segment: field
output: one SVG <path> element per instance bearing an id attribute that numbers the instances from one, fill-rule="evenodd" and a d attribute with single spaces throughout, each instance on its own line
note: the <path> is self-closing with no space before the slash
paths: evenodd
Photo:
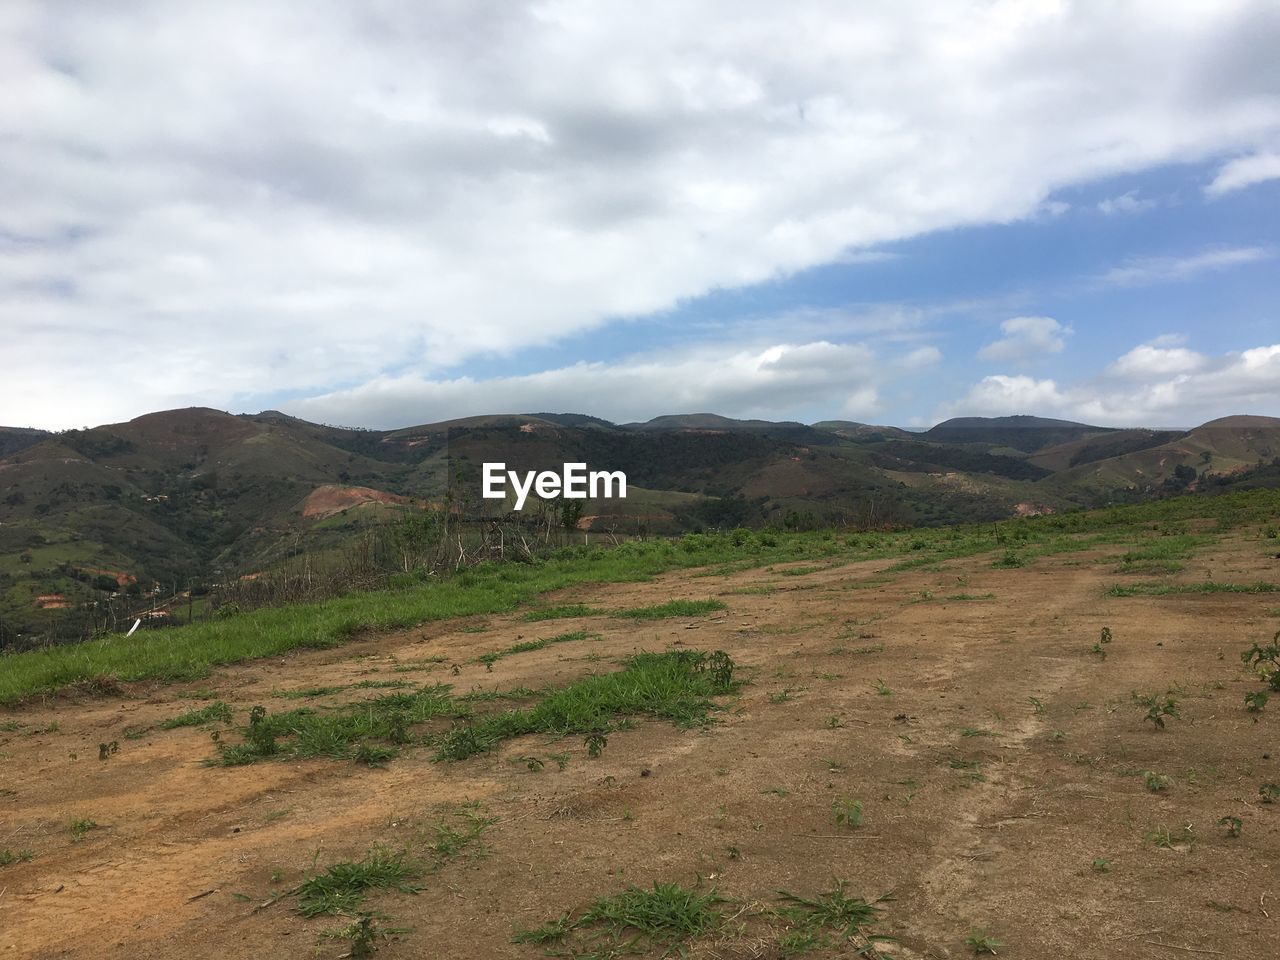
<path id="1" fill-rule="evenodd" d="M 189 650 L 210 635 L 173 632 L 174 655 L 111 648 L 11 658 L 0 717 L 0 952 L 11 957 L 492 957 L 682 955 L 695 958 L 906 957 L 1267 958 L 1280 940 L 1280 764 L 1273 727 L 1280 698 L 1262 703 L 1267 685 L 1240 657 L 1280 631 L 1280 542 L 1274 536 L 1274 494 L 1151 511 L 895 535 L 800 534 L 763 545 L 757 534 L 627 555 L 589 562 L 476 575 L 448 602 L 389 613 L 393 600 L 364 597 L 308 642 L 275 611 L 226 621 L 227 644 L 203 663 Z"/>

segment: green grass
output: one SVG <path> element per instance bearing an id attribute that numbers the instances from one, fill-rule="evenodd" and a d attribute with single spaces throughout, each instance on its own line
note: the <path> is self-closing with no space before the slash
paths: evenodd
<path id="1" fill-rule="evenodd" d="M 555 619 L 577 618 L 600 615 L 603 611 L 578 603 L 546 607 L 524 613 L 521 619 L 527 622 L 537 622 Z"/>
<path id="2" fill-rule="evenodd" d="M 867 950 L 863 956 L 878 956 L 872 946 L 872 940 L 881 938 L 868 937 L 865 930 L 879 916 L 878 904 L 888 899 L 887 895 L 871 902 L 862 899 L 845 896 L 845 883 L 837 882 L 832 890 L 808 899 L 785 891 L 778 891 L 784 905 L 777 911 L 792 922 L 794 928 L 807 934 L 801 941 L 809 948 L 831 946 L 828 938 L 822 935 L 826 931 L 833 931 L 846 941 L 860 941 Z"/>
<path id="3" fill-rule="evenodd" d="M 503 700 L 527 700 L 539 695 L 539 691 L 523 686 L 519 686 L 505 690 L 494 689 L 488 690 L 476 688 L 465 694 L 459 695 L 456 699 L 461 702 L 487 702 Z"/>
<path id="4" fill-rule="evenodd" d="M 206 706 L 188 711 L 170 719 L 161 721 L 156 725 L 162 729 L 171 729 L 190 726 L 198 726 L 217 721 L 230 723 L 232 719 L 232 709 L 226 702 L 216 701 Z"/>
<path id="5" fill-rule="evenodd" d="M 1027 561 L 1022 555 L 1012 550 L 1006 550 L 1002 556 L 996 560 L 992 562 L 991 566 L 995 568 L 1012 569 L 1026 566 Z"/>
<path id="6" fill-rule="evenodd" d="M 371 764 L 382 763 L 394 756 L 399 746 L 415 742 L 413 727 L 439 717 L 467 715 L 468 708 L 457 703 L 450 695 L 449 685 L 436 685 L 409 693 L 397 693 L 349 704 L 327 711 L 318 711 L 306 707 L 274 714 L 255 708 L 248 726 L 242 729 L 243 742 L 236 744 L 219 743 L 219 754 L 209 762 L 228 766 L 241 765 L 269 759 L 292 759 L 322 757 L 356 760 Z"/>
<path id="7" fill-rule="evenodd" d="M 277 698 L 294 699 L 310 699 L 330 695 L 348 689 L 343 685 L 335 686 L 322 686 L 283 691 L 273 691 L 272 696 Z"/>
<path id="8" fill-rule="evenodd" d="M 728 609 L 724 602 L 714 599 L 703 600 L 675 600 L 657 605 L 617 610 L 612 613 L 613 617 L 637 620 L 652 620 L 696 616 Z"/>
<path id="9" fill-rule="evenodd" d="M 397 629 L 445 619 L 513 612 L 544 594 L 579 584 L 644 581 L 664 572 L 733 559 L 749 560 L 755 565 L 827 555 L 831 546 L 817 534 L 779 534 L 771 548 L 750 544 L 735 548 L 729 535 L 703 535 L 674 542 L 664 540 L 632 541 L 608 548 L 568 548 L 534 564 L 486 564 L 460 572 L 445 580 L 395 589 L 354 593 L 322 602 L 265 608 L 227 618 L 158 631 L 141 631 L 129 638 L 120 633 L 92 643 L 72 644 L 0 656 L 0 705 L 98 677 L 127 682 L 146 679 L 191 680 L 206 677 L 214 666 L 276 655 L 298 648 L 325 649 L 335 647 L 361 632 Z M 547 618 L 548 608 L 532 614 Z"/>
<path id="10" fill-rule="evenodd" d="M 1001 941 L 990 935 L 985 930 L 978 928 L 972 928 L 964 943 L 972 950 L 975 955 L 987 954 L 992 955 L 997 955 L 997 948 L 1002 948 L 1006 945 Z"/>
<path id="11" fill-rule="evenodd" d="M 556 635 L 552 637 L 529 641 L 522 641 L 502 649 L 485 653 L 476 658 L 477 662 L 492 664 L 506 657 L 521 653 L 539 650 L 551 645 L 593 638 L 599 638 L 599 634 L 579 630 Z"/>
<path id="12" fill-rule="evenodd" d="M 633 955 L 666 957 L 690 955 L 691 941 L 716 935 L 730 918 L 746 923 L 727 928 L 738 937 L 749 927 L 755 936 L 774 929 L 774 947 L 767 955 L 787 958 L 818 950 L 848 950 L 839 954 L 878 960 L 877 942 L 893 939 L 870 934 L 869 927 L 879 917 L 880 903 L 889 899 L 888 895 L 871 902 L 845 895 L 845 883 L 837 882 L 832 890 L 808 898 L 780 890 L 778 905 L 725 900 L 716 890 L 655 882 L 651 890 L 632 885 L 614 896 L 598 898 L 576 916 L 570 911 L 531 929 L 516 929 L 512 942 L 542 946 L 548 955 L 585 960 L 604 960 Z M 730 847 L 731 858 L 738 848 Z"/>
<path id="13" fill-rule="evenodd" d="M 1223 593 L 1252 594 L 1272 593 L 1280 590 L 1280 585 L 1263 581 L 1247 584 L 1208 581 L 1199 583 L 1183 584 L 1152 582 L 1125 585 L 1117 584 L 1110 586 L 1104 595 L 1115 597 L 1154 596 L 1163 596 L 1173 594 L 1200 594 Z"/>
<path id="14" fill-rule="evenodd" d="M 15 851 L 6 848 L 0 851 L 0 867 L 8 866 L 19 863 L 26 863 L 31 861 L 35 855 L 33 851 L 29 849 L 22 849 Z"/>
<path id="15" fill-rule="evenodd" d="M 398 693 L 323 710 L 305 707 L 273 714 L 255 707 L 238 743 L 221 742 L 210 764 L 232 766 L 264 761 L 322 757 L 378 765 L 394 757 L 402 746 L 419 743 L 435 746 L 437 760 L 460 760 L 489 749 L 504 740 L 530 733 L 557 735 L 602 733 L 616 728 L 619 722 L 635 716 L 653 716 L 685 727 L 707 722 L 712 697 L 734 691 L 733 663 L 724 653 L 706 654 L 689 651 L 637 654 L 617 672 L 586 677 L 562 689 L 544 693 L 532 706 L 475 716 L 470 703 L 537 697 L 538 692 L 521 687 L 511 691 L 476 691 L 456 697 L 442 684 L 409 693 Z M 445 716 L 460 722 L 452 730 L 432 734 L 415 728 Z"/>
<path id="16" fill-rule="evenodd" d="M 461 760 L 485 751 L 506 740 L 533 732 L 554 736 L 600 733 L 616 728 L 617 721 L 634 716 L 649 716 L 668 720 L 682 727 L 706 723 L 715 697 L 735 690 L 732 661 L 723 653 L 706 654 L 683 650 L 660 653 L 641 653 L 628 660 L 621 671 L 587 677 L 550 694 L 531 707 L 482 716 L 449 732 L 436 742 L 436 760 Z"/>
<path id="17" fill-rule="evenodd" d="M 531 930 L 518 930 L 512 938 L 515 943 L 558 944 L 572 935 L 576 942 L 571 948 L 573 956 L 610 958 L 624 953 L 642 953 L 658 950 L 663 957 L 679 951 L 684 941 L 716 931 L 723 920 L 722 900 L 713 889 L 704 892 L 675 883 L 663 884 L 655 882 L 651 890 L 632 886 L 615 896 L 598 898 L 576 919 L 567 914 Z M 577 948 L 590 949 L 590 953 L 577 954 Z"/>
<path id="18" fill-rule="evenodd" d="M 1217 496 L 1186 496 L 1100 510 L 862 537 L 837 539 L 828 532 L 802 533 L 772 532 L 736 543 L 732 534 L 697 534 L 674 540 L 630 541 L 611 548 L 573 546 L 532 564 L 487 564 L 435 582 L 347 595 L 322 602 L 266 608 L 226 618 L 126 637 L 119 633 L 98 641 L 0 655 L 0 704 L 94 680 L 193 680 L 207 676 L 214 666 L 276 655 L 298 648 L 332 648 L 363 632 L 398 629 L 444 619 L 515 612 L 550 592 L 582 584 L 642 581 L 671 570 L 731 563 L 740 569 L 788 561 L 828 561 L 841 555 L 856 559 L 899 558 L 889 571 L 1016 547 L 1029 555 L 1088 542 L 1133 542 L 1134 535 L 1194 519 L 1216 521 L 1215 532 L 1272 521 L 1280 512 L 1280 490 L 1254 490 Z M 531 611 L 538 618 L 565 607 Z"/>
<path id="19" fill-rule="evenodd" d="M 407 851 L 394 851 L 385 846 L 375 845 L 361 861 L 336 863 L 325 872 L 309 878 L 296 888 L 297 910 L 302 916 L 310 918 L 322 915 L 351 914 L 358 909 L 368 892 L 375 889 L 391 889 L 404 893 L 418 893 L 421 888 L 408 882 L 421 876 L 422 867 L 408 857 Z"/>
<path id="20" fill-rule="evenodd" d="M 1151 537 L 1121 556 L 1118 568 L 1121 573 L 1173 573 L 1183 568 L 1181 561 L 1190 558 L 1199 549 L 1214 542 L 1216 538 L 1210 535 L 1197 535 L 1182 533 Z"/>

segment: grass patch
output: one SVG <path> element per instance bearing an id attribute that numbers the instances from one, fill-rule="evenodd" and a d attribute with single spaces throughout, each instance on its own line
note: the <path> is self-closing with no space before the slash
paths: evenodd
<path id="1" fill-rule="evenodd" d="M 405 689 L 415 686 L 415 682 L 407 680 L 398 679 L 377 680 L 367 679 L 354 683 L 352 686 L 357 689 Z"/>
<path id="2" fill-rule="evenodd" d="M 737 686 L 732 677 L 734 664 L 724 652 L 708 654 L 680 650 L 661 653 L 641 653 L 627 661 L 621 671 L 588 677 L 550 694 L 530 708 L 487 715 L 454 729 L 436 741 L 436 760 L 461 760 L 488 750 L 503 741 L 534 732 L 560 737 L 571 734 L 600 735 L 615 728 L 620 719 L 636 716 L 650 716 L 668 720 L 682 727 L 706 723 L 713 704 L 710 698 L 732 692 Z"/>
<path id="3" fill-rule="evenodd" d="M 599 615 L 604 612 L 580 603 L 579 603 L 547 607 L 525 613 L 521 619 L 527 622 L 538 622 L 556 619 L 576 618 Z"/>
<path id="4" fill-rule="evenodd" d="M 27 863 L 34 859 L 35 853 L 29 849 L 22 849 L 15 851 L 8 849 L 4 849 L 0 851 L 0 867 L 4 867 L 19 863 Z"/>
<path id="5" fill-rule="evenodd" d="M 520 686 L 505 690 L 492 690 L 474 689 L 465 694 L 459 695 L 456 699 L 462 702 L 488 702 L 506 700 L 525 700 L 530 699 L 538 695 L 539 691 L 523 686 Z"/>
<path id="6" fill-rule="evenodd" d="M 357 760 L 373 765 L 393 758 L 399 746 L 415 742 L 412 727 L 442 716 L 464 716 L 469 708 L 459 705 L 450 694 L 450 686 L 441 684 L 410 693 L 397 693 L 342 706 L 323 713 L 306 707 L 274 714 L 259 706 L 251 712 L 249 725 L 241 730 L 245 739 L 239 744 L 218 743 L 219 753 L 210 763 L 230 766 L 247 764 L 267 759 L 290 759 L 320 757 Z"/>
<path id="7" fill-rule="evenodd" d="M 722 900 L 713 889 L 703 892 L 674 883 L 660 884 L 655 882 L 651 891 L 633 886 L 614 896 L 599 898 L 576 919 L 567 914 L 531 930 L 517 930 L 512 942 L 548 945 L 571 939 L 570 955 L 578 956 L 580 950 L 588 950 L 587 956 L 608 957 L 659 950 L 664 957 L 682 951 L 681 946 L 690 939 L 715 931 L 723 921 Z"/>
<path id="8" fill-rule="evenodd" d="M 491 664 L 506 657 L 521 653 L 539 650 L 551 645 L 593 638 L 599 638 L 599 634 L 580 630 L 560 634 L 552 637 L 536 640 L 519 642 L 503 649 L 485 653 L 476 658 L 477 662 Z"/>
<path id="9" fill-rule="evenodd" d="M 232 719 L 232 709 L 226 702 L 216 701 L 207 706 L 187 711 L 175 717 L 161 721 L 156 725 L 162 729 L 171 729 L 192 726 L 199 726 L 212 722 L 218 721 L 230 723 Z"/>
<path id="10" fill-rule="evenodd" d="M 1263 581 L 1247 584 L 1207 581 L 1198 583 L 1180 584 L 1153 582 L 1126 585 L 1114 584 L 1105 591 L 1105 596 L 1120 597 L 1149 596 L 1163 596 L 1173 594 L 1204 594 L 1221 593 L 1254 594 L 1271 593 L 1280 591 L 1280 585 Z"/>
<path id="11" fill-rule="evenodd" d="M 341 684 L 337 686 L 322 686 L 283 691 L 273 691 L 272 696 L 277 698 L 296 699 L 307 699 L 325 696 L 343 691 L 347 688 Z"/>
<path id="12" fill-rule="evenodd" d="M 676 600 L 657 605 L 617 610 L 612 613 L 613 617 L 637 620 L 652 620 L 696 616 L 728 609 L 723 601 L 712 599 L 704 600 Z"/>
<path id="13" fill-rule="evenodd" d="M 306 707 L 274 714 L 255 706 L 240 743 L 218 743 L 218 754 L 207 762 L 231 767 L 266 760 L 323 757 L 378 765 L 393 758 L 401 746 L 417 743 L 434 744 L 438 760 L 459 760 L 487 750 L 505 740 L 529 733 L 602 735 L 626 718 L 643 715 L 664 718 L 684 727 L 706 722 L 713 704 L 709 698 L 736 690 L 731 659 L 720 651 L 710 655 L 688 651 L 637 654 L 618 672 L 588 677 L 546 695 L 533 706 L 472 718 L 471 702 L 522 699 L 538 695 L 525 687 L 507 691 L 475 691 L 455 698 L 443 683 L 410 693 L 397 693 L 321 711 Z M 414 727 L 440 717 L 469 720 L 446 733 L 430 736 L 414 732 Z"/>
<path id="14" fill-rule="evenodd" d="M 1014 551 L 1008 550 L 999 558 L 991 563 L 991 567 L 1001 569 L 1009 569 L 1020 568 L 1026 566 L 1027 561 L 1025 557 Z"/>
<path id="15" fill-rule="evenodd" d="M 832 891 L 807 898 L 784 891 L 778 891 L 783 904 L 777 912 L 791 923 L 792 927 L 779 942 L 785 955 L 838 946 L 833 939 L 856 946 L 855 956 L 879 957 L 874 944 L 891 939 L 870 934 L 866 930 L 879 916 L 878 904 L 889 899 L 888 894 L 872 902 L 846 896 L 844 882 L 837 882 Z"/>
<path id="16" fill-rule="evenodd" d="M 949 601 L 983 601 L 995 599 L 995 593 L 989 593 L 977 595 L 964 593 L 945 596 L 945 599 Z"/>
<path id="17" fill-rule="evenodd" d="M 356 913 L 370 889 L 391 889 L 404 893 L 418 893 L 421 888 L 408 882 L 421 876 L 422 866 L 408 857 L 407 851 L 395 851 L 383 845 L 374 845 L 361 861 L 334 864 L 324 873 L 311 877 L 296 888 L 297 912 L 307 918 L 325 915 Z"/>
<path id="18" fill-rule="evenodd" d="M 1181 533 L 1156 536 L 1151 538 L 1121 556 L 1118 569 L 1122 573 L 1174 573 L 1184 568 L 1180 561 L 1190 558 L 1199 548 L 1214 542 L 1216 538 L 1210 535 L 1199 535 Z"/>
<path id="19" fill-rule="evenodd" d="M 1117 567 L 1118 573 L 1156 575 L 1177 573 L 1184 569 L 1184 565 L 1181 561 L 1166 559 L 1151 559 L 1147 560 L 1124 560 Z"/>

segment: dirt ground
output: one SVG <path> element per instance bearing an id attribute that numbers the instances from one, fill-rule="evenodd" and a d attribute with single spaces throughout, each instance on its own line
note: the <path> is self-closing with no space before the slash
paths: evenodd
<path id="1" fill-rule="evenodd" d="M 850 562 L 788 577 L 785 565 L 715 577 L 673 572 L 651 582 L 574 588 L 554 599 L 608 609 L 718 596 L 729 609 L 706 617 L 637 623 L 603 616 L 529 623 L 512 616 L 456 621 L 221 670 L 202 683 L 134 687 L 122 697 L 80 697 L 0 711 L 0 814 L 0 849 L 32 849 L 35 859 L 0 868 L 0 957 L 64 958 L 341 957 L 345 942 L 319 938 L 340 921 L 299 917 L 290 898 L 270 899 L 321 865 L 360 858 L 372 843 L 411 844 L 457 804 L 472 802 L 496 820 L 484 835 L 485 856 L 462 856 L 424 879 L 420 894 L 378 893 L 368 903 L 405 931 L 380 944 L 380 958 L 538 958 L 542 947 L 511 943 L 512 934 L 635 884 L 697 881 L 743 903 L 772 903 L 778 889 L 811 895 L 846 880 L 848 893 L 871 898 L 891 892 L 875 931 L 898 938 L 885 955 L 912 958 L 973 956 L 964 940 L 976 926 L 1003 942 L 999 956 L 1034 958 L 1280 957 L 1280 803 L 1259 803 L 1259 784 L 1280 781 L 1279 699 L 1257 715 L 1244 710 L 1243 694 L 1263 687 L 1242 669 L 1238 652 L 1280 629 L 1280 594 L 1179 594 L 1150 598 L 1104 597 L 1108 584 L 1130 581 L 1098 552 L 1041 557 L 1022 569 L 993 569 L 992 554 L 891 574 L 888 560 Z M 314 701 L 274 699 L 271 692 L 381 678 L 453 683 L 455 691 L 564 684 L 638 651 L 675 645 L 730 652 L 747 683 L 707 729 L 683 730 L 652 720 L 610 735 L 601 756 L 591 760 L 581 739 L 524 738 L 462 763 L 433 763 L 429 748 L 409 748 L 381 770 L 329 759 L 209 768 L 210 728 L 146 729 L 216 696 L 233 705 L 242 724 L 248 708 L 332 704 L 387 691 L 349 690 Z M 1244 535 L 1226 538 L 1188 563 L 1174 582 L 1280 580 L 1280 563 Z M 768 938 L 731 924 L 687 947 L 692 958 L 780 957 Z M 602 635 L 503 658 L 487 671 L 478 654 L 578 628 Z M 1182 716 L 1155 730 L 1130 695 L 1174 690 Z M 852 831 L 834 820 L 833 801 L 860 800 L 864 823 Z M 530 771 L 519 756 L 569 752 L 567 767 Z M 1090 651 L 1105 625 L 1114 633 L 1104 658 Z M 75 842 L 67 825 L 78 817 L 98 823 Z M 1143 770 L 1169 777 L 1166 789 L 1148 790 Z M 1225 815 L 1244 821 L 1238 838 L 1216 824 Z M 1164 848 L 1143 835 L 1167 827 L 1174 841 Z M 113 741 L 120 750 L 102 762 L 97 744 Z"/>

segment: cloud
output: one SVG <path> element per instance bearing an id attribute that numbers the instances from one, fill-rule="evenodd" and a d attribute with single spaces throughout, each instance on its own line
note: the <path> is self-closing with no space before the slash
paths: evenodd
<path id="1" fill-rule="evenodd" d="M 1068 402 L 1053 379 L 1038 380 L 1028 376 L 991 375 L 984 378 L 970 389 L 964 398 L 952 406 L 953 412 L 974 415 L 996 416 L 1012 414 L 1042 414 L 1046 412 L 1057 412 Z"/>
<path id="2" fill-rule="evenodd" d="M 1144 426 L 1189 427 L 1218 417 L 1246 413 L 1280 416 L 1280 343 L 1209 357 L 1179 347 L 1159 347 L 1148 344 L 1134 348 L 1112 364 L 1101 377 L 1064 386 L 1051 379 L 1038 380 L 1027 376 L 992 375 L 973 385 L 959 401 L 941 406 L 937 416 L 1031 414 L 1057 416 L 1105 426 Z"/>
<path id="3" fill-rule="evenodd" d="M 7 189 L 0 227 L 0 331 L 22 363 L 8 367 L 0 421 L 69 426 L 187 402 L 243 408 L 274 394 L 330 395 L 337 387 L 456 376 L 459 364 L 582 339 L 713 291 L 759 283 L 840 259 L 876 257 L 885 244 L 934 231 L 1040 216 L 1054 190 L 1106 176 L 1260 149 L 1280 132 L 1277 109 L 1264 67 L 1274 30 L 1258 4 L 1237 0 L 1205 5 L 913 2 L 851 7 L 841 2 L 604 4 L 595 0 L 489 4 L 247 2 L 109 5 L 11 0 L 0 14 L 0 155 Z"/>
<path id="4" fill-rule="evenodd" d="M 1167 341 L 1159 339 L 1150 343 L 1137 346 L 1119 358 L 1108 370 L 1112 375 L 1137 380 L 1141 380 L 1173 374 L 1183 374 L 1201 369 L 1209 363 L 1208 357 L 1183 347 L 1167 345 Z"/>
<path id="5" fill-rule="evenodd" d="M 936 347 L 928 345 L 916 349 L 903 356 L 899 362 L 902 367 L 911 370 L 921 369 L 936 366 L 942 359 L 942 352 Z"/>
<path id="6" fill-rule="evenodd" d="M 1131 259 L 1097 278 L 1100 286 L 1130 287 L 1188 280 L 1202 274 L 1271 259 L 1275 254 L 1273 250 L 1257 246 L 1248 246 L 1210 250 L 1184 257 L 1156 257 Z"/>
<path id="7" fill-rule="evenodd" d="M 1235 159 L 1222 166 L 1211 183 L 1205 188 L 1205 192 L 1211 199 L 1256 184 L 1280 178 L 1280 152 L 1261 152 Z"/>
<path id="8" fill-rule="evenodd" d="M 1146 211 L 1158 206 L 1158 201 L 1151 199 L 1139 199 L 1136 191 L 1129 191 L 1121 195 L 1104 199 L 1097 204 L 1097 209 L 1105 215 L 1132 214 Z"/>
<path id="9" fill-rule="evenodd" d="M 1064 337 L 1072 332 L 1070 328 L 1063 325 L 1053 318 L 1041 316 L 1020 316 L 1004 321 L 1001 326 L 1004 337 L 981 348 L 977 355 L 983 359 L 997 361 L 1025 362 L 1042 358 L 1047 355 L 1061 352 L 1065 344 Z"/>
<path id="10" fill-rule="evenodd" d="M 817 342 L 748 347 L 702 345 L 661 355 L 637 355 L 608 363 L 582 363 L 530 374 L 485 378 L 429 379 L 416 374 L 377 378 L 352 388 L 282 404 L 284 411 L 301 417 L 328 422 L 354 422 L 389 428 L 483 413 L 547 411 L 583 411 L 621 422 L 648 419 L 659 413 L 711 411 L 732 416 L 819 417 L 836 411 L 852 417 L 877 412 L 882 371 L 875 353 L 864 345 Z"/>

